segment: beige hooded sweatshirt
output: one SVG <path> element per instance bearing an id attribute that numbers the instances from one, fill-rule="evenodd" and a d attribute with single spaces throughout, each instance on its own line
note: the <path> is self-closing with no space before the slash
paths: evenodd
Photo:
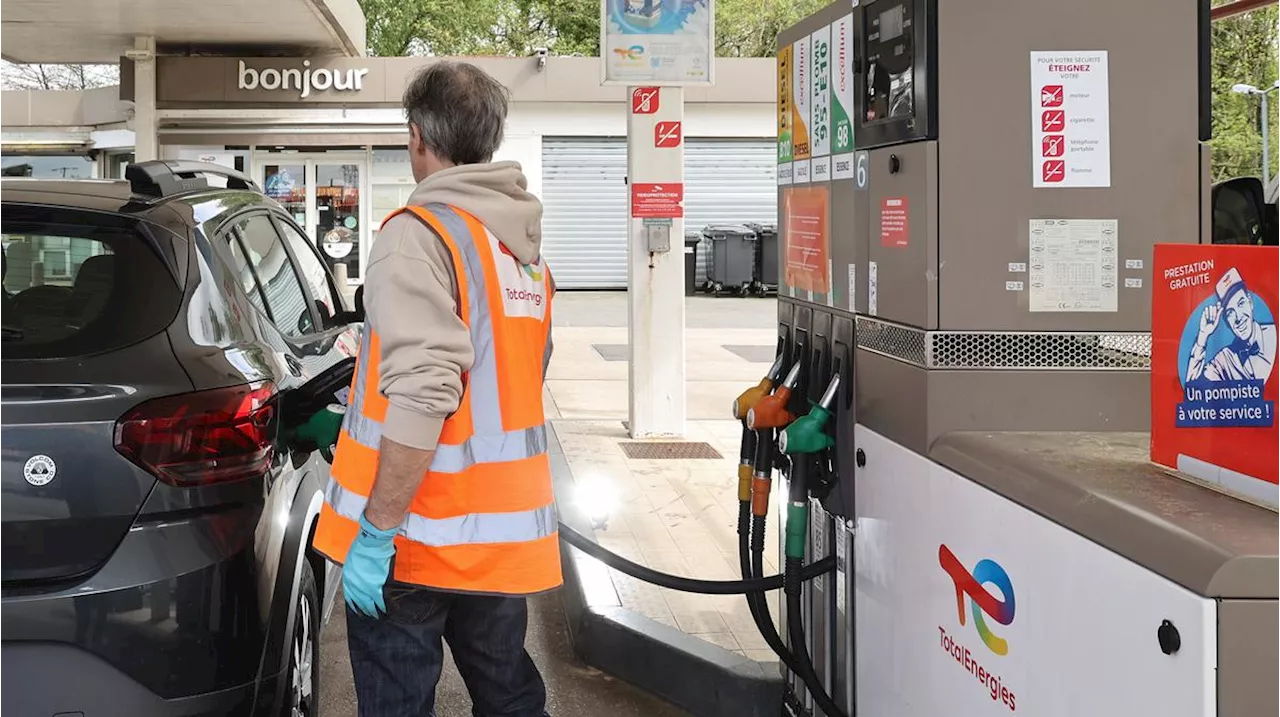
<path id="1" fill-rule="evenodd" d="M 444 419 L 458 409 L 463 386 L 461 377 L 474 363 L 474 350 L 468 329 L 459 316 L 459 293 L 449 250 L 428 226 L 412 214 L 404 213 L 390 220 L 380 232 L 371 251 L 364 284 L 364 304 L 369 322 L 377 328 L 381 347 L 379 388 L 389 401 L 382 435 L 400 444 L 424 450 L 436 448 Z M 526 190 L 527 181 L 518 162 L 496 162 L 453 167 L 433 174 L 418 185 L 408 200 L 409 205 L 448 204 L 473 214 L 519 260 L 530 264 L 540 255 L 542 204 Z"/>

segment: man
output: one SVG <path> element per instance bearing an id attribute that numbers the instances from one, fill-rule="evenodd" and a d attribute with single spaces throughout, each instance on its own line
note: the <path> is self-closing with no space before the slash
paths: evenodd
<path id="1" fill-rule="evenodd" d="M 1267 380 L 1271 374 L 1277 351 L 1277 333 L 1275 323 L 1262 324 L 1255 319 L 1254 297 L 1248 290 L 1238 269 L 1232 268 L 1224 274 L 1215 287 L 1218 300 L 1205 308 L 1200 317 L 1198 334 L 1190 353 L 1186 377 L 1188 383 L 1201 380 L 1216 381 Z M 1231 342 L 1216 352 L 1212 358 L 1207 358 L 1207 347 L 1210 338 L 1224 318 L 1233 335 Z"/>
<path id="2" fill-rule="evenodd" d="M 343 579 L 350 651 L 360 715 L 367 717 L 434 716 L 434 695 L 443 660 L 442 639 L 447 640 L 478 716 L 540 717 L 545 714 L 545 685 L 523 645 L 527 618 L 525 596 L 559 587 L 561 570 L 542 402 L 543 379 L 550 354 L 550 301 L 555 289 L 540 257 L 541 204 L 530 194 L 518 163 L 490 161 L 502 139 L 507 109 L 506 90 L 473 65 L 440 61 L 413 77 L 402 98 L 409 124 L 409 153 L 417 186 L 404 207 L 385 222 L 370 257 L 364 287 L 366 325 L 351 394 L 314 543 L 316 549 L 344 566 Z"/>

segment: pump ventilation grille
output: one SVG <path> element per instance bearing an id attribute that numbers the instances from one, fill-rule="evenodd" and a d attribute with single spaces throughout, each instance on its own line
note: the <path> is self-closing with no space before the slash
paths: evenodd
<path id="1" fill-rule="evenodd" d="M 1095 369 L 1144 371 L 1150 368 L 1151 339 L 1148 333 L 1011 332 L 950 332 L 926 331 L 859 316 L 857 324 L 857 343 L 860 348 L 928 369 L 1091 370 Z"/>
<path id="2" fill-rule="evenodd" d="M 858 316 L 856 326 L 856 341 L 859 348 L 876 352 L 905 362 L 924 367 L 926 363 L 926 332 L 919 329 Z"/>

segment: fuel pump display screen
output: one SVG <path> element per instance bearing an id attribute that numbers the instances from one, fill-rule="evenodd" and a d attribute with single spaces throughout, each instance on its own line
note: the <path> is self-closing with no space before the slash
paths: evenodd
<path id="1" fill-rule="evenodd" d="M 865 39 L 867 70 L 864 102 L 865 114 L 863 124 L 875 124 L 892 121 L 909 120 L 915 116 L 914 68 L 916 59 L 915 54 L 913 4 L 910 0 L 895 0 L 876 4 L 878 12 L 868 13 L 865 29 Z"/>

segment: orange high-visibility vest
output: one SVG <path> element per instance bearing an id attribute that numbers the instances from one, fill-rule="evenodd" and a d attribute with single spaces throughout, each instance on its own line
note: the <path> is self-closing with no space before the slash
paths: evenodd
<path id="1" fill-rule="evenodd" d="M 456 208 L 435 203 L 427 207 L 405 207 L 390 216 L 409 211 L 427 224 L 449 249 L 457 282 L 461 320 L 468 326 L 475 352 L 474 364 L 464 377 L 464 389 L 458 409 L 445 420 L 434 456 L 397 534 L 393 580 L 450 591 L 526 596 L 560 586 L 562 578 L 542 394 L 545 361 L 551 344 L 551 283 L 542 262 L 522 266 L 476 218 Z M 317 551 L 342 564 L 354 539 L 376 476 L 382 425 L 389 401 L 378 390 L 380 353 L 376 322 L 366 322 L 352 387 L 313 544 Z"/>

